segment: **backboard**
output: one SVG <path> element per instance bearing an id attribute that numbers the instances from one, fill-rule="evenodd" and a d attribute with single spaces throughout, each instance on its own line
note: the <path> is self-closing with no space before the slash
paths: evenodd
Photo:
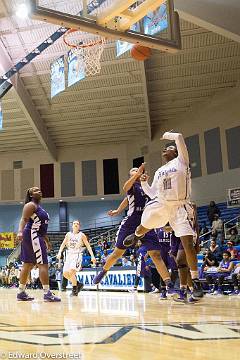
<path id="1" fill-rule="evenodd" d="M 70 0 L 66 1 L 60 0 L 31 0 L 32 8 L 31 18 L 51 23 L 68 28 L 72 28 L 104 37 L 110 41 L 119 40 L 133 44 L 137 44 L 155 49 L 174 53 L 181 48 L 179 20 L 178 14 L 174 10 L 174 5 L 173 0 Z"/>

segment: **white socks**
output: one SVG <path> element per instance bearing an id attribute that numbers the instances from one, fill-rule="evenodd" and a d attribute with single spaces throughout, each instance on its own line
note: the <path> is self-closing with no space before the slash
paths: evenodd
<path id="1" fill-rule="evenodd" d="M 19 283 L 18 292 L 19 293 L 24 292 L 26 288 L 26 284 L 23 284 Z"/>
<path id="2" fill-rule="evenodd" d="M 49 285 L 42 285 L 43 287 L 44 293 L 47 293 L 49 290 Z"/>

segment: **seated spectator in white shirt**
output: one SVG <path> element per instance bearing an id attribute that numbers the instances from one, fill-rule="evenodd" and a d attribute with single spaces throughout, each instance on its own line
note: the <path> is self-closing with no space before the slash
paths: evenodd
<path id="1" fill-rule="evenodd" d="M 129 261 L 127 257 L 123 256 L 122 259 L 122 266 L 124 267 L 131 266 L 131 262 Z"/>
<path id="2" fill-rule="evenodd" d="M 34 289 L 38 288 L 39 282 L 39 268 L 35 265 L 33 269 L 31 271 L 31 284 Z"/>

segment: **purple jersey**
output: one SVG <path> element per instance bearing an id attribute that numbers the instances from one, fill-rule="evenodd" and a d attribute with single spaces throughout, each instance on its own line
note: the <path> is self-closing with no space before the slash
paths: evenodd
<path id="1" fill-rule="evenodd" d="M 48 213 L 40 206 L 38 205 L 36 210 L 29 220 L 24 229 L 23 234 L 23 239 L 21 243 L 21 259 L 24 263 L 41 264 L 48 264 L 47 257 L 47 250 L 44 238 L 47 232 L 49 217 Z"/>
<path id="2" fill-rule="evenodd" d="M 24 231 L 35 229 L 38 234 L 38 235 L 42 236 L 46 235 L 49 221 L 49 216 L 47 212 L 40 206 L 38 205 L 36 210 L 29 220 L 25 227 Z"/>
<path id="3" fill-rule="evenodd" d="M 222 260 L 219 265 L 220 268 L 224 269 L 228 269 L 230 265 L 230 263 L 231 261 L 224 262 L 224 260 Z"/>
<path id="4" fill-rule="evenodd" d="M 170 245 L 172 234 L 171 232 L 166 232 L 162 229 L 164 228 L 159 228 L 155 230 L 158 238 L 159 244 L 162 250 L 167 251 L 167 253 L 170 249 Z"/>
<path id="5" fill-rule="evenodd" d="M 129 216 L 136 212 L 141 213 L 142 213 L 146 204 L 149 199 L 142 189 L 141 185 L 139 182 L 135 182 L 132 187 L 127 193 L 127 196 L 129 205 L 129 209 L 127 215 Z"/>
<path id="6" fill-rule="evenodd" d="M 147 253 L 147 249 L 143 244 L 137 251 L 136 256 L 137 254 L 137 276 L 146 276 L 149 272 L 151 270 L 146 270 L 146 266 L 145 257 Z"/>
<path id="7" fill-rule="evenodd" d="M 176 270 L 177 268 L 176 263 L 173 257 L 169 255 L 169 253 L 171 249 L 171 243 L 173 238 L 175 238 L 175 235 L 171 232 L 165 232 L 162 227 L 157 229 L 155 229 L 157 236 L 160 249 L 161 256 L 167 268 L 172 270 Z"/>

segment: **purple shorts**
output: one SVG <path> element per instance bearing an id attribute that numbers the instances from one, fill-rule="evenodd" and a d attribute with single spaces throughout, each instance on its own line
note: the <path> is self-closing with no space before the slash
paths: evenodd
<path id="1" fill-rule="evenodd" d="M 116 247 L 120 249 L 126 249 L 126 248 L 123 244 L 124 239 L 129 235 L 134 233 L 136 229 L 141 223 L 141 217 L 142 213 L 141 212 L 135 214 L 135 213 L 130 216 L 125 217 L 122 221 L 118 230 L 116 240 Z M 159 243 L 157 236 L 154 230 L 151 230 L 146 234 L 142 240 L 142 244 L 145 246 L 147 251 L 158 250 L 160 250 L 160 246 Z"/>
<path id="2" fill-rule="evenodd" d="M 180 238 L 174 237 L 171 240 L 170 250 L 171 254 L 175 257 L 177 256 L 178 250 L 184 250 L 182 243 Z"/>
<path id="3" fill-rule="evenodd" d="M 47 248 L 44 239 L 44 237 L 40 236 L 37 232 L 33 230 L 25 229 L 23 233 L 23 239 L 21 243 L 21 252 L 20 257 L 21 261 L 25 263 L 40 264 L 48 264 L 47 253 Z"/>

